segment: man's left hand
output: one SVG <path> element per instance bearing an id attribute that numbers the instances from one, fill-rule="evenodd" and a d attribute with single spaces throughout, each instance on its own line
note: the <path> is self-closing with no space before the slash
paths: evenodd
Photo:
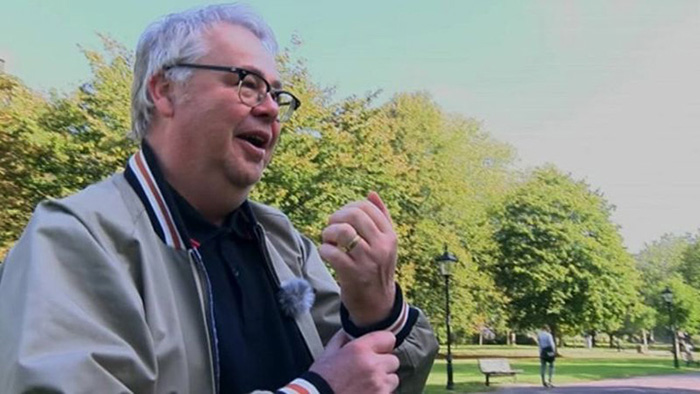
<path id="1" fill-rule="evenodd" d="M 341 290 L 341 299 L 348 311 L 353 322 L 358 326 L 367 326 L 378 322 L 388 317 L 395 300 L 395 284 L 394 279 L 397 257 L 397 237 L 394 231 L 390 215 L 382 200 L 376 192 L 370 192 L 366 200 L 349 203 L 331 215 L 329 219 L 329 224 L 322 232 L 323 243 L 319 248 L 320 256 L 335 269 Z"/>

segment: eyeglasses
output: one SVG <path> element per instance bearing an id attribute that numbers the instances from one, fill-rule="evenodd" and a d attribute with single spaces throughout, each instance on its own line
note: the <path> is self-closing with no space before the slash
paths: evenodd
<path id="1" fill-rule="evenodd" d="M 173 68 L 190 68 L 229 72 L 237 75 L 238 79 L 238 94 L 241 102 L 251 107 L 255 107 L 259 105 L 264 101 L 267 94 L 269 93 L 278 106 L 279 110 L 277 118 L 278 122 L 284 122 L 290 119 L 295 110 L 301 106 L 301 102 L 292 93 L 282 90 L 273 90 L 270 85 L 262 76 L 255 72 L 240 68 L 233 67 L 187 63 L 178 63 L 174 65 L 164 67 L 164 70 L 169 70 Z"/>

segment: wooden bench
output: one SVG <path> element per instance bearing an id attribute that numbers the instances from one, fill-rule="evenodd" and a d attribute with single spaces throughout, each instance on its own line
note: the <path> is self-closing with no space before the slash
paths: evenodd
<path id="1" fill-rule="evenodd" d="M 508 360 L 506 359 L 479 359 L 478 362 L 480 371 L 485 374 L 486 380 L 485 384 L 488 386 L 490 385 L 490 376 L 513 376 L 517 382 L 517 374 L 523 372 L 523 370 L 516 369 L 512 369 Z"/>

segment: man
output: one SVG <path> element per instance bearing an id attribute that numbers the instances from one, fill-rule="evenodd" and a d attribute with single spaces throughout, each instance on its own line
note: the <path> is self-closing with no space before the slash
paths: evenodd
<path id="1" fill-rule="evenodd" d="M 556 357 L 556 346 L 552 335 L 548 325 L 544 325 L 538 334 L 538 344 L 541 366 L 540 371 L 542 383 L 544 387 L 553 387 L 552 382 L 553 368 L 554 370 L 553 364 Z M 545 370 L 548 365 L 548 380 L 545 380 Z"/>
<path id="2" fill-rule="evenodd" d="M 679 346 L 682 357 L 686 362 L 686 366 L 690 366 L 696 362 L 694 358 L 693 351 L 694 347 L 692 343 L 692 338 L 689 333 L 685 332 L 680 332 L 678 335 Z"/>
<path id="3" fill-rule="evenodd" d="M 146 28 L 137 47 L 132 98 L 132 127 L 142 142 L 141 150 L 131 158 L 124 172 L 63 200 L 42 203 L 2 267 L 0 279 L 0 385 L 4 392 L 45 391 L 58 392 L 233 393 L 268 390 L 290 393 L 320 393 L 421 392 L 437 349 L 435 338 L 422 312 L 405 304 L 394 278 L 398 242 L 387 210 L 377 193 L 370 193 L 367 200 L 350 203 L 331 215 L 318 251 L 278 210 L 247 200 L 270 160 L 283 123 L 300 104 L 293 94 L 283 90 L 275 62 L 276 41 L 267 25 L 246 7 L 238 5 L 216 5 L 170 15 Z M 338 284 L 331 277 L 320 258 L 334 266 Z"/>

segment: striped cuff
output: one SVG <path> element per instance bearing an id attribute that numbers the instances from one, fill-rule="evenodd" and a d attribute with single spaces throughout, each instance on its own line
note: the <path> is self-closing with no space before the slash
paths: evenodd
<path id="1" fill-rule="evenodd" d="M 341 304 L 340 312 L 343 329 L 351 338 L 356 338 L 373 331 L 387 330 L 393 333 L 396 337 L 395 348 L 399 346 L 409 334 L 418 317 L 418 311 L 404 302 L 401 290 L 397 282 L 396 287 L 396 294 L 395 301 L 389 316 L 385 319 L 375 324 L 365 327 L 359 327 L 354 324 L 349 317 L 349 313 L 343 304 Z"/>
<path id="2" fill-rule="evenodd" d="M 333 394 L 333 391 L 326 381 L 319 375 L 311 371 L 307 371 L 300 377 L 291 382 L 284 387 L 277 390 L 275 394 Z"/>

